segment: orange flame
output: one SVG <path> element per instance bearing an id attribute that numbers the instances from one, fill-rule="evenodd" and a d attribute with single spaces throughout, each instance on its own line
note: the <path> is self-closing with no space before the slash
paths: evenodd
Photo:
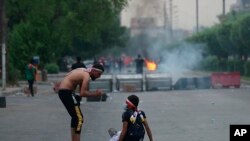
<path id="1" fill-rule="evenodd" d="M 147 69 L 150 71 L 155 71 L 157 68 L 157 64 L 153 61 L 152 61 L 145 59 Z"/>

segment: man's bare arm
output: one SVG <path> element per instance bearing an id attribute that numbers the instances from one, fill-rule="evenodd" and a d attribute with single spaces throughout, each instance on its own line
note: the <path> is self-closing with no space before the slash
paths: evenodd
<path id="1" fill-rule="evenodd" d="M 83 79 L 83 80 L 80 90 L 80 96 L 83 97 L 88 97 L 97 96 L 101 96 L 102 94 L 102 92 L 98 90 L 94 91 L 90 91 L 88 90 L 89 80 L 87 79 Z"/>

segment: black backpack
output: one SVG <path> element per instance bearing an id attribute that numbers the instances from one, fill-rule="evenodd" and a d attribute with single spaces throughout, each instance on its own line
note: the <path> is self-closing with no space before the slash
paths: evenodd
<path id="1" fill-rule="evenodd" d="M 132 111 L 129 111 L 131 115 L 130 118 L 130 120 L 127 131 L 127 135 L 134 138 L 138 138 L 139 139 L 144 138 L 145 132 L 144 125 L 143 127 L 143 122 L 144 118 L 141 112 L 142 111 L 137 111 L 137 112 L 130 110 Z"/>

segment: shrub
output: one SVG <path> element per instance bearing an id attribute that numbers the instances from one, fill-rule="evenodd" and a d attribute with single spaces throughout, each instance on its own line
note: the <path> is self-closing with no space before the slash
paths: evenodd
<path id="1" fill-rule="evenodd" d="M 202 68 L 205 70 L 211 71 L 215 71 L 218 70 L 219 61 L 217 57 L 215 56 L 209 56 L 205 58 L 202 62 Z"/>
<path id="2" fill-rule="evenodd" d="M 59 72 L 59 68 L 57 64 L 53 63 L 49 63 L 51 64 L 47 64 L 46 63 L 45 68 L 49 74 L 57 74 Z"/>
<path id="3" fill-rule="evenodd" d="M 21 78 L 23 76 L 19 70 L 15 69 L 13 65 L 11 64 L 10 63 L 8 67 L 7 78 L 7 83 L 11 85 L 15 85 L 19 84 L 17 83 L 20 77 Z"/>
<path id="4" fill-rule="evenodd" d="M 244 74 L 244 61 L 240 60 L 228 60 L 228 61 L 227 65 L 228 71 L 232 72 L 236 71 L 242 73 L 240 74 Z"/>
<path id="5" fill-rule="evenodd" d="M 228 71 L 228 64 L 227 66 L 228 61 L 225 59 L 221 59 L 220 61 L 219 59 L 218 66 L 218 71 Z"/>
<path id="6" fill-rule="evenodd" d="M 232 72 L 235 70 L 235 60 L 228 60 L 227 65 L 227 71 Z"/>
<path id="7" fill-rule="evenodd" d="M 235 67 L 234 71 L 235 71 L 239 72 L 243 75 L 245 71 L 244 70 L 244 61 L 242 60 L 236 60 L 235 63 Z"/>
<path id="8" fill-rule="evenodd" d="M 246 73 L 243 73 L 247 76 L 250 76 L 250 61 L 248 61 L 244 63 L 244 72 Z"/>

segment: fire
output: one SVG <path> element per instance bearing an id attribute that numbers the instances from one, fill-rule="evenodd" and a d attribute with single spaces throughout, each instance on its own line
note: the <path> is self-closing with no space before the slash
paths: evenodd
<path id="1" fill-rule="evenodd" d="M 150 71 L 155 71 L 157 68 L 157 64 L 153 61 L 152 61 L 145 59 L 147 69 Z"/>

